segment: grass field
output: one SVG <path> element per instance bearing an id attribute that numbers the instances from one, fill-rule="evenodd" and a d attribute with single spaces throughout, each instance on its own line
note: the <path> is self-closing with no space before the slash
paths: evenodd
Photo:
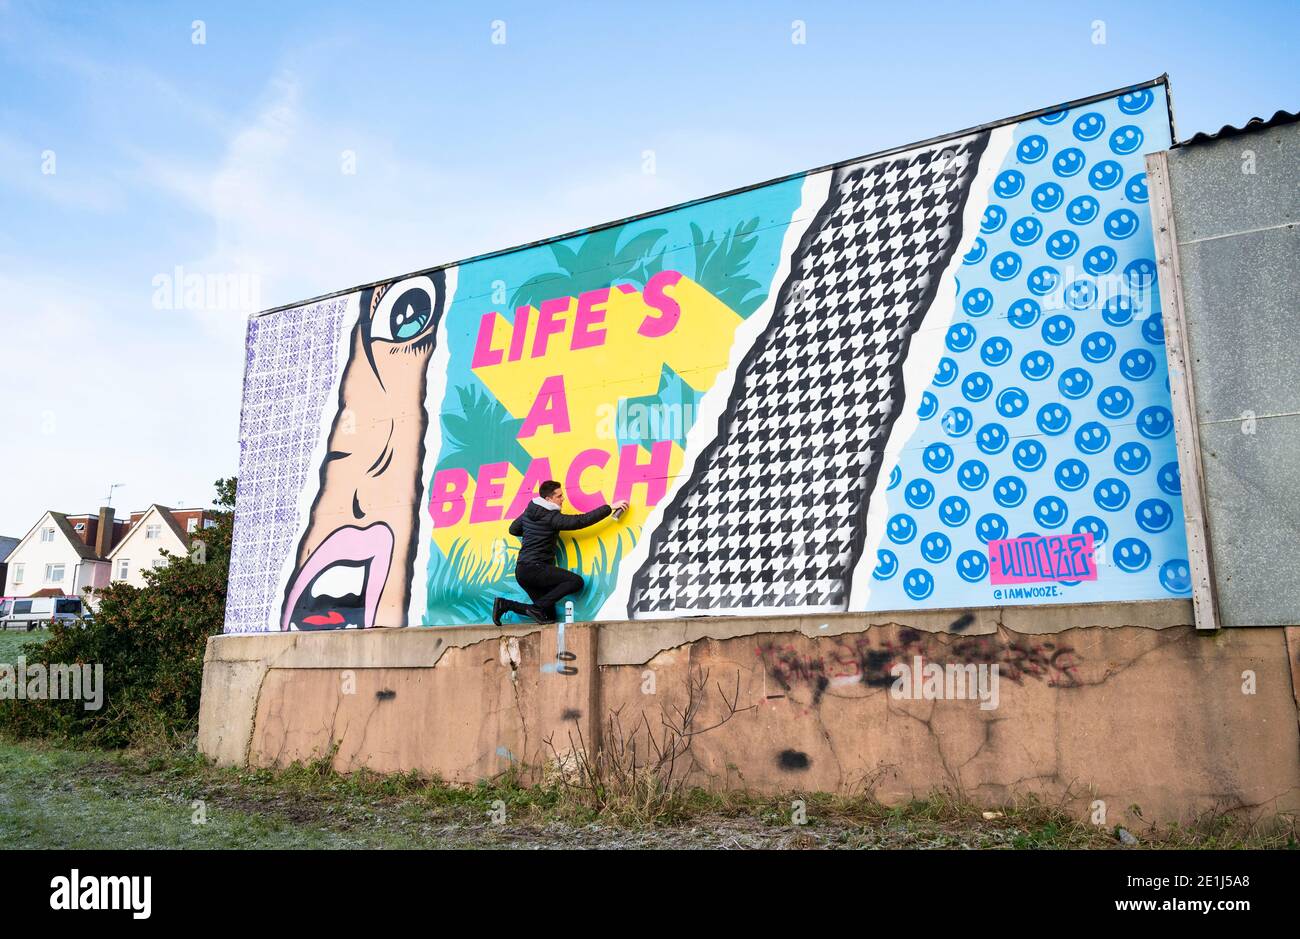
<path id="1" fill-rule="evenodd" d="M 91 750 L 41 741 L 16 741 L 0 736 L 0 848 L 535 848 L 1121 848 L 1118 830 L 1094 827 L 1051 806 L 1029 803 L 987 818 L 980 808 L 946 793 L 892 808 L 863 797 L 855 799 L 813 793 L 776 798 L 691 791 L 650 815 L 615 808 L 599 812 L 563 789 L 508 785 L 456 787 L 413 775 L 382 777 L 367 773 L 340 776 L 323 763 L 274 771 L 213 767 L 192 748 L 126 751 Z M 1296 848 L 1295 828 L 1242 829 L 1241 823 L 1223 816 L 1204 819 L 1194 827 L 1132 832 L 1141 847 L 1233 848 L 1246 847 Z M 0 663 L 11 663 L 44 633 L 0 632 Z M 794 824 L 792 800 L 805 803 L 806 824 Z"/>

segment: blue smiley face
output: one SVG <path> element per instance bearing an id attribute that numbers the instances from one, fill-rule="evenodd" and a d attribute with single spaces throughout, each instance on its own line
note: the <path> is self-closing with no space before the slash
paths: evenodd
<path id="1" fill-rule="evenodd" d="M 1100 481 L 1094 489 L 1094 502 L 1105 511 L 1117 512 L 1126 507 L 1130 499 L 1130 490 L 1127 484 L 1118 478 L 1108 477 Z"/>
<path id="2" fill-rule="evenodd" d="M 1057 403 L 1050 403 L 1041 407 L 1037 412 L 1036 423 L 1041 432 L 1050 436 L 1058 436 L 1067 430 L 1071 422 L 1071 413 L 1064 405 Z"/>
<path id="3" fill-rule="evenodd" d="M 1013 450 L 1013 462 L 1021 471 L 1030 472 L 1037 471 L 1045 464 L 1047 457 L 1047 449 L 1035 439 L 1030 438 L 1019 441 Z"/>
<path id="4" fill-rule="evenodd" d="M 1028 275 L 1027 284 L 1031 293 L 1041 296 L 1050 292 L 1056 288 L 1060 280 L 1060 274 L 1054 267 L 1044 265 L 1035 269 Z"/>
<path id="5" fill-rule="evenodd" d="M 1146 204 L 1149 200 L 1149 194 L 1146 174 L 1142 173 L 1131 177 L 1126 184 L 1125 189 L 1126 198 L 1131 202 L 1138 204 Z"/>
<path id="6" fill-rule="evenodd" d="M 1023 376 L 1032 381 L 1040 381 L 1050 376 L 1054 367 L 1054 361 L 1051 355 L 1041 350 L 1036 350 L 1026 354 L 1022 359 L 1020 369 Z"/>
<path id="7" fill-rule="evenodd" d="M 1064 291 L 1064 300 L 1067 306 L 1076 311 L 1086 310 L 1092 307 L 1098 297 L 1098 291 L 1095 283 L 1089 279 L 1078 279 L 1070 284 Z"/>
<path id="8" fill-rule="evenodd" d="M 1107 540 L 1109 533 L 1107 524 L 1098 516 L 1081 516 L 1074 524 L 1072 530 L 1074 534 L 1093 534 L 1094 544 L 1102 544 Z"/>
<path id="9" fill-rule="evenodd" d="M 918 407 L 917 412 L 918 417 L 922 420 L 927 420 L 933 417 L 937 413 L 938 405 L 938 401 L 935 395 L 929 391 L 925 391 L 922 395 L 921 403 Z"/>
<path id="10" fill-rule="evenodd" d="M 972 549 L 962 553 L 957 560 L 956 569 L 959 576 L 964 580 L 971 583 L 976 583 L 984 579 L 988 571 L 988 561 L 980 552 Z"/>
<path id="11" fill-rule="evenodd" d="M 890 472 L 887 488 L 887 491 L 895 489 L 901 481 L 902 474 L 900 469 L 896 464 Z"/>
<path id="12" fill-rule="evenodd" d="M 907 572 L 903 582 L 905 591 L 909 598 L 916 601 L 927 599 L 933 591 L 934 585 L 933 578 L 925 569 L 915 568 Z"/>
<path id="13" fill-rule="evenodd" d="M 1158 499 L 1147 499 L 1139 503 L 1135 510 L 1135 520 L 1140 528 L 1144 531 L 1153 534 L 1161 532 L 1169 528 L 1173 519 L 1173 511 L 1167 503 Z"/>
<path id="14" fill-rule="evenodd" d="M 1093 364 L 1105 362 L 1112 357 L 1115 351 L 1115 341 L 1109 333 L 1099 331 L 1088 334 L 1082 341 L 1080 349 L 1084 359 Z"/>
<path id="15" fill-rule="evenodd" d="M 990 541 L 1004 539 L 1008 531 L 1007 521 L 1001 516 L 995 513 L 987 513 L 979 518 L 976 523 L 976 534 L 980 541 L 987 545 Z"/>
<path id="16" fill-rule="evenodd" d="M 972 265 L 978 263 L 983 260 L 987 253 L 987 244 L 982 238 L 976 237 L 971 248 L 963 259 L 963 263 L 967 265 Z"/>
<path id="17" fill-rule="evenodd" d="M 1132 393 L 1122 386 L 1111 386 L 1102 390 L 1097 399 L 1097 406 L 1101 416 L 1114 420 L 1127 416 L 1133 408 L 1134 400 Z"/>
<path id="18" fill-rule="evenodd" d="M 1102 305 L 1102 315 L 1105 322 L 1112 326 L 1118 327 L 1126 325 L 1132 320 L 1135 312 L 1132 300 L 1127 296 L 1120 295 L 1109 299 Z"/>
<path id="19" fill-rule="evenodd" d="M 1134 290 L 1144 290 L 1153 286 L 1156 279 L 1156 267 L 1153 260 L 1146 258 L 1138 258 L 1126 265 L 1124 271 L 1126 280 L 1130 288 Z"/>
<path id="20" fill-rule="evenodd" d="M 1097 422 L 1087 422 L 1080 426 L 1075 435 L 1075 447 L 1081 452 L 1088 455 L 1092 455 L 1102 452 L 1109 446 L 1111 439 L 1110 431 L 1103 425 Z"/>
<path id="21" fill-rule="evenodd" d="M 1157 473 L 1157 484 L 1162 491 L 1169 495 L 1176 496 L 1181 495 L 1181 481 L 1179 467 L 1176 461 L 1164 464 Z"/>
<path id="22" fill-rule="evenodd" d="M 946 356 L 941 358 L 936 370 L 933 380 L 934 384 L 941 387 L 945 387 L 951 384 L 955 381 L 958 375 L 958 366 L 954 360 Z"/>
<path id="23" fill-rule="evenodd" d="M 996 399 L 996 408 L 999 414 L 1008 418 L 1016 417 L 1024 413 L 1028 407 L 1029 403 L 1028 395 L 1021 389 L 1016 387 L 1009 387 L 1000 392 Z"/>
<path id="24" fill-rule="evenodd" d="M 1129 115 L 1139 114 L 1147 110 L 1151 105 L 1154 99 L 1153 93 L 1148 89 L 1143 89 L 1126 93 L 1117 100 L 1117 106 L 1122 113 Z"/>
<path id="25" fill-rule="evenodd" d="M 945 412 L 942 418 L 942 425 L 944 432 L 953 437 L 961 437 L 965 435 L 972 429 L 973 421 L 970 411 L 963 407 L 954 407 Z"/>
<path id="26" fill-rule="evenodd" d="M 977 287 L 967 292 L 963 298 L 963 308 L 967 314 L 973 317 L 978 317 L 987 314 L 992 307 L 993 301 L 993 294 L 985 288 Z"/>
<path id="27" fill-rule="evenodd" d="M 1007 218 L 1007 212 L 999 205 L 990 205 L 985 210 L 980 227 L 981 233 L 990 234 L 997 232 L 1005 225 Z"/>
<path id="28" fill-rule="evenodd" d="M 1031 198 L 1031 203 L 1036 210 L 1046 212 L 1053 211 L 1063 203 L 1065 195 L 1064 189 L 1059 185 L 1053 182 L 1046 182 L 1036 187 L 1033 191 Z"/>
<path id="29" fill-rule="evenodd" d="M 983 401 L 991 394 L 993 387 L 993 382 L 987 374 L 982 372 L 972 372 L 966 376 L 962 383 L 962 393 L 964 398 L 973 403 Z"/>
<path id="30" fill-rule="evenodd" d="M 987 365 L 993 367 L 1003 365 L 1010 359 L 1013 350 L 1010 341 L 1002 337 L 992 337 L 983 343 L 980 353 L 982 361 Z"/>
<path id="31" fill-rule="evenodd" d="M 1044 341 L 1050 345 L 1057 346 L 1065 344 L 1073 337 L 1075 330 L 1074 322 L 1071 318 L 1062 314 L 1056 314 L 1045 320 L 1041 331 Z"/>
<path id="32" fill-rule="evenodd" d="M 1062 489 L 1069 492 L 1079 491 L 1087 484 L 1090 474 L 1086 464 L 1077 459 L 1072 458 L 1064 461 L 1057 466 L 1054 475 L 1057 485 Z"/>
<path id="33" fill-rule="evenodd" d="M 1057 528 L 1067 520 L 1069 513 L 1068 508 L 1063 500 L 1055 496 L 1046 496 L 1036 502 L 1033 510 L 1034 516 L 1040 525 L 1048 529 Z"/>
<path id="34" fill-rule="evenodd" d="M 1052 259 L 1061 260 L 1069 258 L 1078 250 L 1080 243 L 1079 237 L 1070 230 L 1060 230 L 1051 234 L 1048 238 L 1045 246 L 1048 254 Z"/>
<path id="35" fill-rule="evenodd" d="M 1093 385 L 1093 379 L 1088 372 L 1078 367 L 1073 367 L 1063 372 L 1058 380 L 1058 389 L 1065 398 L 1073 400 L 1082 399 L 1090 393 Z"/>
<path id="36" fill-rule="evenodd" d="M 947 559 L 951 552 L 951 542 L 947 536 L 939 532 L 932 532 L 924 537 L 921 542 L 921 553 L 923 558 L 930 563 L 939 563 Z"/>
<path id="37" fill-rule="evenodd" d="M 1094 189 L 1100 191 L 1110 190 L 1120 183 L 1123 178 L 1123 169 L 1116 161 L 1106 160 L 1095 164 L 1088 175 L 1089 185 Z"/>
<path id="38" fill-rule="evenodd" d="M 981 427 L 977 435 L 977 447 L 981 452 L 991 455 L 999 453 L 1009 444 L 1009 435 L 1002 425 L 995 423 L 990 423 Z"/>
<path id="39" fill-rule="evenodd" d="M 1027 490 L 1024 483 L 1018 477 L 1006 476 L 999 479 L 994 483 L 993 492 L 994 498 L 997 503 L 1005 508 L 1013 508 L 1019 506 L 1024 500 L 1027 494 Z"/>
<path id="40" fill-rule="evenodd" d="M 905 489 L 905 500 L 912 508 L 921 509 L 929 506 L 934 501 L 935 491 L 933 486 L 927 479 L 915 479 L 908 483 Z"/>
<path id="41" fill-rule="evenodd" d="M 932 472 L 939 473 L 944 472 L 951 467 L 954 461 L 954 455 L 951 447 L 943 443 L 935 443 L 926 447 L 923 452 L 922 461 L 926 469 Z"/>
<path id="42" fill-rule="evenodd" d="M 1130 381 L 1139 382 L 1148 378 L 1155 372 L 1156 364 L 1154 356 L 1145 349 L 1134 349 L 1125 353 L 1120 360 L 1120 371 L 1122 376 Z"/>
<path id="43" fill-rule="evenodd" d="M 1077 148 L 1072 147 L 1060 151 L 1053 159 L 1053 170 L 1058 176 L 1066 178 L 1074 176 L 1083 169 L 1086 161 L 1083 151 Z"/>
<path id="44" fill-rule="evenodd" d="M 994 257 L 990 265 L 990 270 L 994 278 L 999 281 L 1011 280 L 1019 274 L 1022 266 L 1021 258 L 1017 253 L 1010 251 L 1000 253 Z"/>
<path id="45" fill-rule="evenodd" d="M 902 545 L 911 542 L 916 534 L 916 524 L 912 517 L 904 513 L 898 513 L 891 517 L 887 524 L 887 535 L 894 543 Z"/>
<path id="46" fill-rule="evenodd" d="M 1036 163 L 1043 159 L 1048 152 L 1048 143 L 1042 135 L 1032 135 L 1022 140 L 1017 147 L 1017 157 L 1020 162 L 1028 164 Z"/>
<path id="47" fill-rule="evenodd" d="M 1173 419 L 1170 410 L 1162 406 L 1155 405 L 1143 409 L 1139 414 L 1137 420 L 1137 427 L 1140 434 L 1149 439 L 1158 439 L 1168 434 L 1173 429 Z"/>
<path id="48" fill-rule="evenodd" d="M 1015 328 L 1023 329 L 1031 327 L 1038 319 L 1041 313 L 1041 308 L 1037 301 L 1029 298 L 1025 298 L 1015 301 L 1008 310 L 1008 321 Z"/>
<path id="49" fill-rule="evenodd" d="M 1081 141 L 1091 141 L 1096 139 L 1104 132 L 1106 124 L 1104 117 L 1096 112 L 1090 112 L 1081 116 L 1074 122 L 1073 129 L 1074 136 Z"/>
<path id="50" fill-rule="evenodd" d="M 873 572 L 873 578 L 883 581 L 892 578 L 898 571 L 898 560 L 896 555 L 888 549 L 878 549 L 877 554 L 877 564 Z"/>
<path id="51" fill-rule="evenodd" d="M 994 191 L 1000 197 L 1005 199 L 1017 196 L 1025 187 L 1025 176 L 1017 170 L 1006 170 L 997 176 L 994 183 Z"/>
<path id="52" fill-rule="evenodd" d="M 1141 146 L 1144 140 L 1143 132 L 1136 125 L 1125 125 L 1116 129 L 1109 138 L 1109 144 L 1111 151 L 1119 155 L 1128 155 L 1137 151 Z"/>
<path id="53" fill-rule="evenodd" d="M 1150 550 L 1144 542 L 1135 538 L 1125 538 L 1116 543 L 1113 553 L 1113 560 L 1116 567 L 1127 573 L 1135 573 L 1143 570 L 1150 564 L 1151 558 Z"/>
<path id="54" fill-rule="evenodd" d="M 1067 207 L 1066 216 L 1069 221 L 1076 225 L 1086 225 L 1096 219 L 1100 211 L 1100 204 L 1097 199 L 1089 195 L 1082 195 L 1072 200 Z"/>
<path id="55" fill-rule="evenodd" d="M 963 352 L 972 347 L 977 338 L 977 331 L 968 323 L 963 322 L 952 325 L 947 331 L 945 343 L 950 351 L 957 353 Z"/>
<path id="56" fill-rule="evenodd" d="M 1143 321 L 1142 328 L 1143 339 L 1154 345 L 1164 346 L 1164 333 L 1162 319 L 1160 313 L 1156 312 L 1151 314 Z"/>
<path id="57" fill-rule="evenodd" d="M 1114 457 L 1114 464 L 1121 473 L 1131 476 L 1141 474 L 1151 465 L 1152 459 L 1149 449 L 1139 442 L 1131 441 L 1123 444 L 1117 448 Z"/>
<path id="58" fill-rule="evenodd" d="M 1114 211 L 1107 215 L 1104 226 L 1107 236 L 1116 240 L 1124 240 L 1135 234 L 1140 226 L 1140 220 L 1136 213 L 1126 208 L 1122 208 Z"/>
<path id="59" fill-rule="evenodd" d="M 1036 242 L 1043 232 L 1043 225 L 1036 219 L 1032 217 L 1023 217 L 1013 223 L 1009 233 L 1012 241 L 1019 246 L 1029 246 Z"/>
<path id="60" fill-rule="evenodd" d="M 963 497 L 953 495 L 946 498 L 941 502 L 938 510 L 940 519 L 944 524 L 950 527 L 958 527 L 965 524 L 969 520 L 970 514 L 970 508 L 968 503 Z"/>
<path id="61" fill-rule="evenodd" d="M 1054 125 L 1060 123 L 1065 120 L 1068 115 L 1068 110 L 1061 110 L 1042 115 L 1037 119 L 1042 123 L 1048 125 Z"/>
<path id="62" fill-rule="evenodd" d="M 1085 271 L 1091 275 L 1098 276 L 1110 273 L 1116 265 L 1118 258 L 1116 251 L 1109 246 L 1101 245 L 1090 249 L 1084 254 L 1083 263 Z"/>
<path id="63" fill-rule="evenodd" d="M 957 475 L 959 486 L 968 491 L 977 491 L 987 484 L 989 477 L 987 466 L 981 461 L 973 459 L 964 462 L 958 469 Z"/>
<path id="64" fill-rule="evenodd" d="M 1173 559 L 1164 563 L 1160 568 L 1159 579 L 1162 586 L 1169 592 L 1176 595 L 1186 595 L 1191 593 L 1191 577 L 1190 568 L 1187 561 L 1183 559 Z"/>

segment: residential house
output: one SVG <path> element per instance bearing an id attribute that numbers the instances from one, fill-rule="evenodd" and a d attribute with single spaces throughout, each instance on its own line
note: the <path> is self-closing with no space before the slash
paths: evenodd
<path id="1" fill-rule="evenodd" d="M 109 576 L 112 581 L 124 581 L 140 587 L 145 587 L 144 571 L 163 566 L 167 563 L 164 551 L 172 555 L 185 555 L 189 553 L 192 534 L 216 524 L 208 512 L 201 509 L 172 509 L 155 503 L 145 511 L 132 514 L 129 530 L 110 552 L 108 558 L 111 568 Z"/>
<path id="2" fill-rule="evenodd" d="M 113 509 L 105 507 L 96 515 L 70 515 L 48 510 L 8 556 L 3 591 L 4 596 L 27 597 L 38 595 L 80 595 L 85 588 L 103 586 L 109 582 L 108 555 L 118 540 L 126 534 L 129 523 L 115 520 Z"/>
<path id="3" fill-rule="evenodd" d="M 0 593 L 2 593 L 6 582 L 7 568 L 7 559 L 19 542 L 20 538 L 12 537 L 0 536 Z"/>

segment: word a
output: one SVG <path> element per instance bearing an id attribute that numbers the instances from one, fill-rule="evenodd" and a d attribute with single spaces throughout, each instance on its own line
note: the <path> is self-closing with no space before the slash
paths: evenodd
<path id="1" fill-rule="evenodd" d="M 993 710 L 999 706 L 999 666 L 995 664 L 940 665 L 933 662 L 925 664 L 920 656 L 914 656 L 912 666 L 902 663 L 895 664 L 890 670 L 890 675 L 896 679 L 891 688 L 891 697 L 897 700 L 980 700 L 980 710 Z"/>
<path id="2" fill-rule="evenodd" d="M 53 910 L 131 910 L 134 919 L 140 920 L 149 918 L 151 914 L 151 876 L 81 876 L 78 869 L 74 868 L 68 877 L 56 876 L 49 882 L 52 889 L 50 905 Z"/>

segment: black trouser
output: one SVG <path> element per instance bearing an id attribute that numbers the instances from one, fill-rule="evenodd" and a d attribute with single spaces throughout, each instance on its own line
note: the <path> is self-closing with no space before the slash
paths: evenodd
<path id="1" fill-rule="evenodd" d="M 517 566 L 515 575 L 517 581 L 529 595 L 535 605 L 548 616 L 558 618 L 555 607 L 558 601 L 568 595 L 581 591 L 585 585 L 582 577 L 574 573 L 554 565 L 538 564 L 526 564 Z"/>

